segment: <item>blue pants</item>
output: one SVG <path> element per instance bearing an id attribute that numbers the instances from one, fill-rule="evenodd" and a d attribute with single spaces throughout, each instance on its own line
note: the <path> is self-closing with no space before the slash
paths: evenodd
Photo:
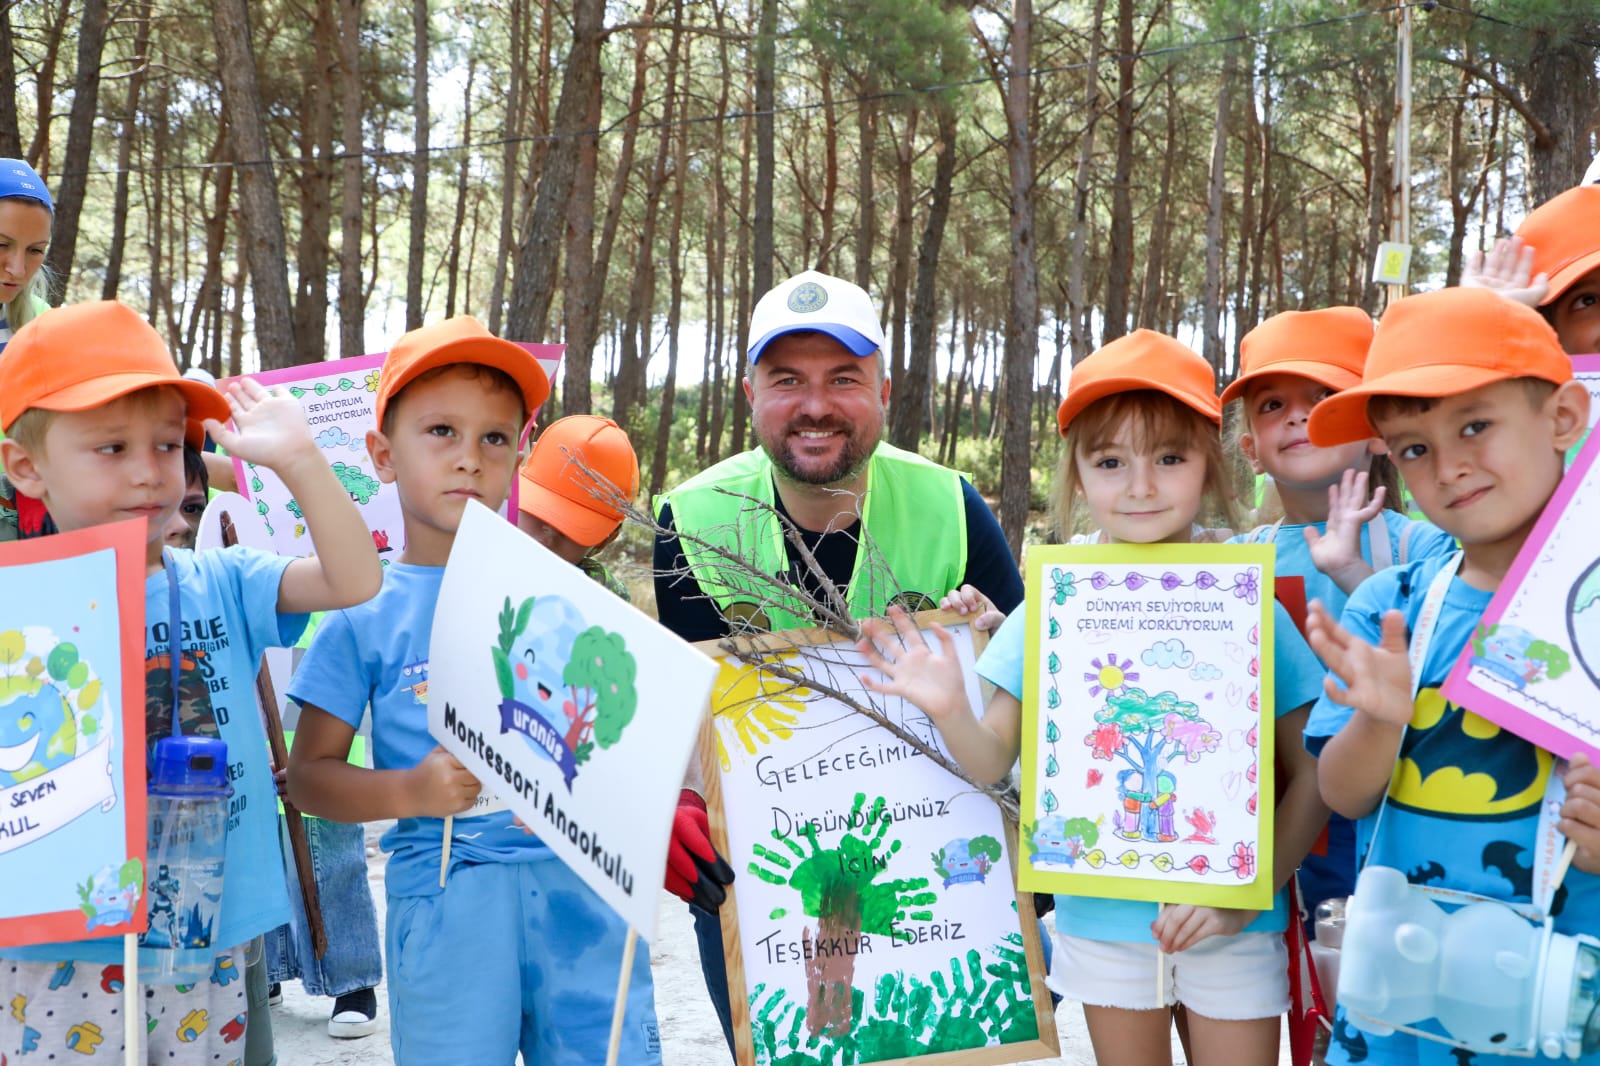
<path id="1" fill-rule="evenodd" d="M 275 983 L 299 978 L 310 995 L 334 997 L 378 985 L 383 973 L 376 914 L 368 879 L 363 826 L 308 817 L 304 819 L 328 946 L 322 959 L 315 957 L 284 821 L 280 816 L 280 835 L 287 873 L 292 910 L 291 922 L 266 935 L 268 979 Z"/>
<path id="2" fill-rule="evenodd" d="M 386 945 L 392 1045 L 397 1066 L 436 1066 L 440 1063 L 511 1066 L 519 1050 L 528 1066 L 575 1066 L 605 1062 L 626 927 L 560 860 L 548 854 L 528 862 L 455 865 L 443 892 L 433 896 L 389 897 Z M 648 946 L 640 943 L 635 954 L 618 1062 L 635 1066 L 661 1063 Z"/>

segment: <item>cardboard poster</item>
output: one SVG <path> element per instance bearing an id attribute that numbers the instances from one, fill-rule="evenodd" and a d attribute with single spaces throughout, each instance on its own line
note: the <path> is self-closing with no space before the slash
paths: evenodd
<path id="1" fill-rule="evenodd" d="M 0 546 L 0 743 L 0 947 L 142 932 L 148 919 L 142 902 L 146 843 L 143 646 L 146 523 L 142 519 Z"/>
<path id="2" fill-rule="evenodd" d="M 1600 763 L 1600 565 L 1593 531 L 1600 522 L 1600 437 L 1591 435 L 1554 494 L 1491 601 L 1478 628 L 1440 691 L 1447 699 L 1563 758 L 1581 751 Z"/>
<path id="3" fill-rule="evenodd" d="M 1080 895 L 1267 910 L 1272 903 L 1273 780 L 1273 547 L 1269 545 L 1097 545 L 1033 547 L 1027 558 L 1027 650 L 1022 734 L 1023 888 Z"/>
<path id="4" fill-rule="evenodd" d="M 716 669 L 710 659 L 479 504 L 469 502 L 446 568 L 432 629 L 427 683 L 429 731 L 644 939 L 653 940 L 671 825 L 688 758 Z"/>
<path id="5" fill-rule="evenodd" d="M 403 523 L 396 489 L 379 481 L 366 448 L 366 433 L 375 427 L 376 396 L 385 352 L 346 359 L 303 365 L 248 375 L 265 387 L 284 386 L 302 403 L 316 443 L 362 513 L 382 559 L 397 557 L 404 547 Z M 296 500 L 272 470 L 234 459 L 238 487 L 262 519 L 278 554 L 301 558 L 312 553 L 313 545 Z M 554 381 L 564 345 L 521 344 L 535 356 L 548 376 Z M 513 478 L 513 494 L 505 513 L 514 515 L 516 482 Z"/>
<path id="6" fill-rule="evenodd" d="M 868 694 L 859 678 L 869 668 L 850 643 L 823 629 L 787 632 L 740 643 L 801 674 L 817 687 L 801 686 L 731 657 L 722 657 L 701 748 L 714 841 L 738 875 L 720 911 L 740 1066 L 808 1063 L 1015 1062 L 1057 1054 L 1054 1020 L 1031 897 L 1018 895 L 1014 880 L 1015 842 L 996 803 L 887 730 L 852 710 L 827 690 L 873 705 L 933 749 L 944 751 L 938 732 L 925 715 L 902 700 Z M 973 630 L 960 616 L 928 612 L 917 620 L 943 619 L 950 625 L 966 669 L 970 697 L 981 705 Z"/>

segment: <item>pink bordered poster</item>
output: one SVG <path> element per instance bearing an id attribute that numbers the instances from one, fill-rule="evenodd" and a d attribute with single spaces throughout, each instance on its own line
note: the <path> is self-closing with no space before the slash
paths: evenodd
<path id="1" fill-rule="evenodd" d="M 382 559 L 395 558 L 404 547 L 404 533 L 396 488 L 379 481 L 366 448 L 366 432 L 375 427 L 375 408 L 380 372 L 387 353 L 376 353 L 347 359 L 309 364 L 247 375 L 266 387 L 285 386 L 303 405 L 315 441 L 363 515 Z M 238 487 L 264 522 L 276 553 L 300 558 L 312 553 L 312 542 L 298 504 L 273 471 L 234 459 Z M 553 382 L 564 350 L 563 344 L 525 344 Z M 506 513 L 512 513 L 516 502 L 513 494 Z"/>
<path id="2" fill-rule="evenodd" d="M 1595 530 L 1600 521 L 1600 436 L 1591 434 L 1534 528 L 1441 691 L 1451 701 L 1563 758 L 1581 751 L 1600 762 L 1600 562 L 1595 547 Z"/>
<path id="3" fill-rule="evenodd" d="M 145 888 L 144 573 L 145 523 L 142 519 L 0 546 L 0 722 L 0 946 L 118 936 L 146 928 Z"/>

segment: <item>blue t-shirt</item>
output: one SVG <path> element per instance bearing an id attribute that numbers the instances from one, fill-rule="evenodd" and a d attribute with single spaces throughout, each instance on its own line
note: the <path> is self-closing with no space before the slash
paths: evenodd
<path id="1" fill-rule="evenodd" d="M 1071 935 L 1099 941 L 1154 943 L 1150 928 L 1158 915 L 1158 905 L 1152 902 L 1079 896 L 1056 895 L 1058 930 Z M 1275 605 L 1275 632 L 1291 634 L 1293 639 L 1275 639 L 1276 654 L 1274 706 L 1279 716 L 1313 702 L 1321 688 L 1321 672 L 1312 653 L 1281 606 Z M 1025 666 L 1025 609 L 1014 610 L 991 638 L 975 667 L 978 673 L 999 688 L 1022 700 Z M 1260 914 L 1243 932 L 1283 932 L 1287 927 L 1289 909 L 1286 890 L 1275 893 L 1272 910 Z"/>
<path id="2" fill-rule="evenodd" d="M 426 706 L 430 635 L 444 568 L 394 563 L 385 568 L 381 590 L 367 603 L 325 615 L 291 682 L 289 696 L 301 704 L 315 706 L 358 729 L 369 706 L 372 712 L 372 758 L 376 770 L 401 770 L 413 767 L 439 744 L 428 731 Z M 384 834 L 379 845 L 391 854 L 386 873 L 387 890 L 392 897 L 438 894 L 444 821 L 438 818 L 405 818 Z M 453 822 L 451 863 L 521 862 L 543 851 L 545 845 L 513 823 L 513 814 L 502 809 L 474 817 L 457 816 Z M 493 669 L 486 654 L 483 669 Z"/>
<path id="3" fill-rule="evenodd" d="M 1449 586 L 1421 672 L 1412 720 L 1401 746 L 1402 774 L 1389 793 L 1380 839 L 1372 846 L 1377 811 L 1357 821 L 1358 854 L 1370 853 L 1369 860 L 1404 871 L 1409 880 L 1524 903 L 1530 899 L 1537 818 L 1553 761 L 1548 752 L 1445 700 L 1438 691 L 1493 597 L 1457 578 Z M 1350 597 L 1340 623 L 1357 638 L 1376 644 L 1382 615 L 1390 609 L 1404 613 L 1409 631 L 1415 624 L 1433 578 L 1450 560 L 1434 557 L 1374 574 Z M 1557 932 L 1594 934 L 1600 927 L 1600 877 L 1571 869 L 1563 882 L 1564 898 L 1558 896 L 1554 915 Z M 1353 715 L 1352 710 L 1324 697 L 1314 707 L 1306 731 L 1307 747 L 1316 755 Z M 1386 1039 L 1361 1034 L 1369 1051 Z M 1478 1051 L 1479 1062 L 1491 1057 Z"/>
<path id="4" fill-rule="evenodd" d="M 268 746 L 254 684 L 265 648 L 293 645 L 307 621 L 304 614 L 279 614 L 277 606 L 281 577 L 292 559 L 241 547 L 201 551 L 176 550 L 167 552 L 179 580 L 182 653 L 180 683 L 180 715 L 184 734 L 218 736 L 228 744 L 228 775 L 233 788 L 227 834 L 221 926 L 213 942 L 221 950 L 242 944 L 290 920 L 277 828 L 277 807 Z M 146 728 L 152 739 L 171 732 L 171 682 L 169 668 L 169 587 L 165 572 L 147 578 L 145 589 Z M 4 949 L 6 957 L 39 961 L 121 962 L 123 955 L 119 938 Z"/>
<path id="5" fill-rule="evenodd" d="M 1276 551 L 1275 574 L 1279 577 L 1299 577 L 1304 581 L 1306 603 L 1319 599 L 1335 619 L 1343 610 L 1348 595 L 1313 563 L 1304 533 L 1309 527 L 1326 534 L 1326 522 L 1310 524 L 1287 524 L 1263 527 L 1233 538 L 1230 543 L 1273 543 Z M 1333 812 L 1329 817 L 1326 852 L 1308 854 L 1300 867 L 1299 881 L 1308 911 L 1324 899 L 1348 896 L 1353 891 L 1356 872 L 1354 826 L 1349 820 Z M 1455 549 L 1454 539 L 1438 528 L 1387 508 L 1379 513 L 1387 536 L 1387 551 L 1374 559 L 1370 523 L 1362 527 L 1360 539 L 1362 558 L 1377 570 L 1422 559 L 1450 555 Z M 1281 625 L 1277 630 L 1279 670 L 1293 658 L 1281 646 L 1289 630 Z M 1323 664 L 1313 658 L 1311 666 L 1319 679 L 1325 672 Z M 1295 642 L 1304 647 L 1304 640 L 1295 632 Z"/>

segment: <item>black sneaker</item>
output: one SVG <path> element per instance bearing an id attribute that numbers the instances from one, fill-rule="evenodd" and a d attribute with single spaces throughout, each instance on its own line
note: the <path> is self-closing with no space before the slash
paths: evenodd
<path id="1" fill-rule="evenodd" d="M 365 988 L 342 995 L 336 998 L 328 1025 L 329 1035 L 334 1038 L 349 1039 L 364 1037 L 376 1032 L 377 1026 L 376 1016 L 377 1002 L 374 988 Z"/>
<path id="2" fill-rule="evenodd" d="M 283 996 L 281 983 L 274 982 L 269 985 L 267 1001 L 269 1007 L 280 1005 L 283 1001 Z"/>

